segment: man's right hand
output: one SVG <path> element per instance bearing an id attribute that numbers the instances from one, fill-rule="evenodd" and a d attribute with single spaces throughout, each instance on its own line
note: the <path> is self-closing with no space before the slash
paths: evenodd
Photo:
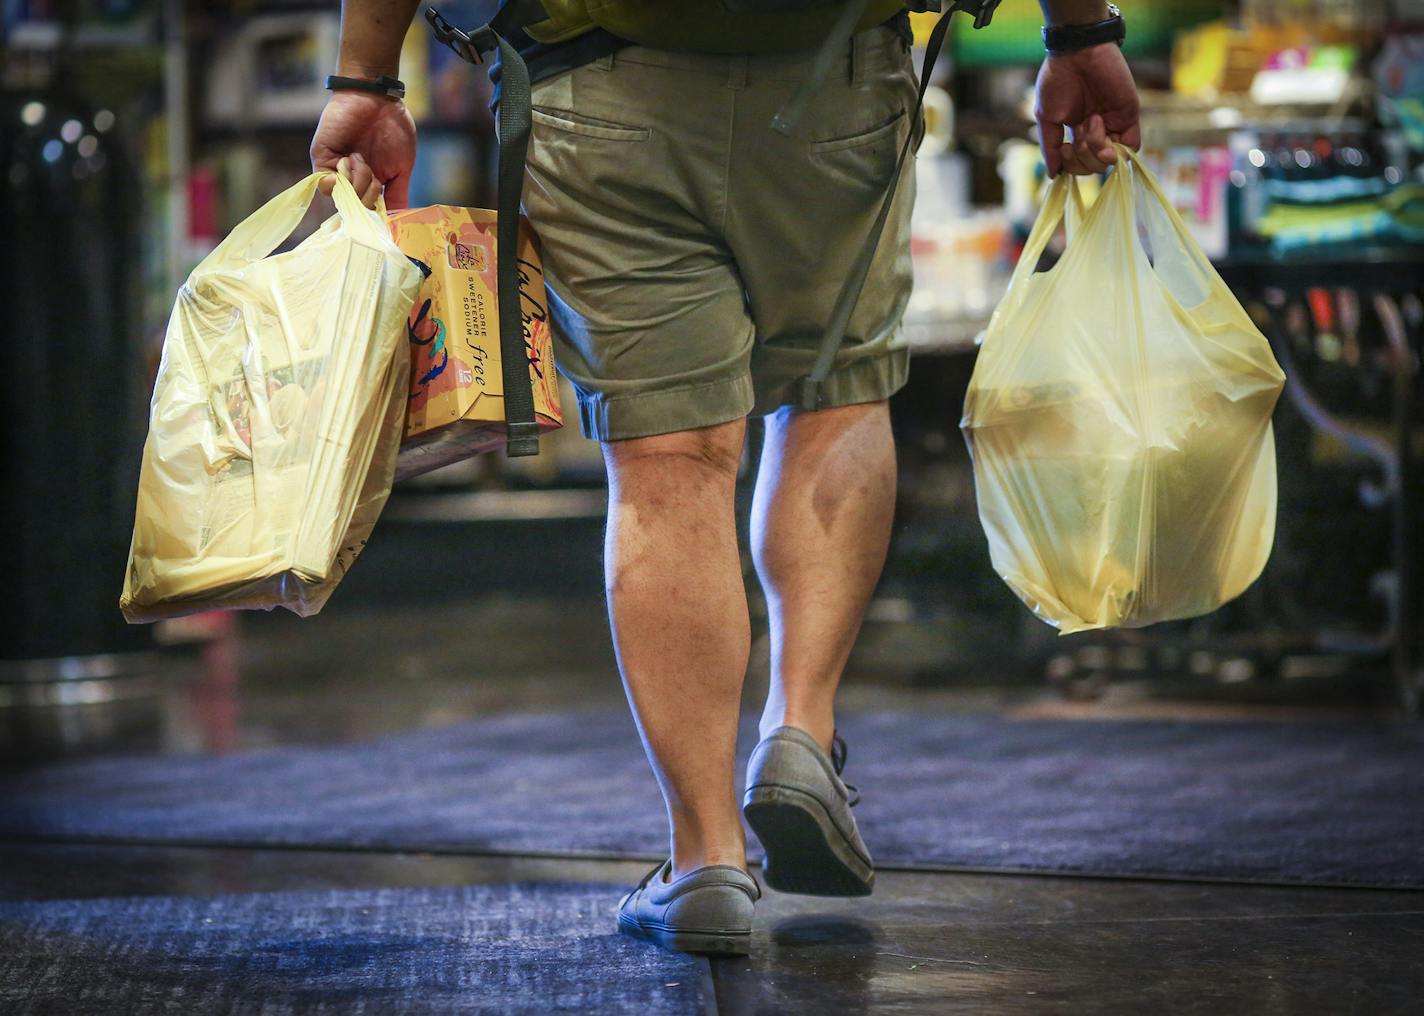
<path id="1" fill-rule="evenodd" d="M 320 118 L 311 144 L 310 153 L 313 171 L 338 171 L 342 160 L 347 159 L 347 174 L 366 207 L 373 207 L 384 187 L 386 207 L 391 211 L 407 207 L 410 176 L 416 153 L 416 126 L 405 105 L 400 100 L 372 93 L 352 90 L 338 90 L 333 92 Z M 336 182 L 328 178 L 319 185 L 323 193 L 329 194 Z"/>

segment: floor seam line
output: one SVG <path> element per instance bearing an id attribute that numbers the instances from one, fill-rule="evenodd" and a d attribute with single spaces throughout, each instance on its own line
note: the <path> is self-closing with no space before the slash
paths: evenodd
<path id="1" fill-rule="evenodd" d="M 712 959 L 708 956 L 703 955 L 698 957 L 700 967 L 702 972 L 703 992 L 704 997 L 703 1016 L 720 1016 L 721 1009 L 718 997 L 718 981 Z"/>
<path id="2" fill-rule="evenodd" d="M 632 862 L 646 863 L 665 857 L 666 853 L 633 853 L 521 850 L 440 845 L 374 845 L 319 842 L 301 843 L 273 843 L 247 840 L 151 839 L 135 837 L 21 836 L 0 833 L 0 845 L 58 845 L 264 851 L 283 852 L 378 854 L 431 854 L 443 856 L 504 857 L 549 860 Z M 1234 885 L 1301 889 L 1340 889 L 1406 892 L 1424 892 L 1424 885 L 1326 881 L 1311 881 L 1180 874 L 1097 872 L 1047 869 L 985 868 L 972 866 L 892 863 L 875 865 L 876 871 L 916 874 L 981 875 L 1013 877 L 1185 883 L 1189 884 Z"/>

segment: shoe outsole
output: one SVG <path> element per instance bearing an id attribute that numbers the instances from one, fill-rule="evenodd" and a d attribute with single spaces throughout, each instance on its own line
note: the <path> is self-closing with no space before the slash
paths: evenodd
<path id="1" fill-rule="evenodd" d="M 751 932 L 710 932 L 670 928 L 659 925 L 644 925 L 624 915 L 619 915 L 619 930 L 633 937 L 654 942 L 663 947 L 676 951 L 722 955 L 749 955 Z"/>
<path id="2" fill-rule="evenodd" d="M 872 894 L 874 882 L 874 866 L 859 854 L 834 823 L 821 802 L 811 793 L 792 787 L 763 784 L 748 788 L 744 796 L 743 811 L 747 821 L 764 847 L 763 880 L 768 886 L 781 892 L 826 896 L 863 896 Z"/>

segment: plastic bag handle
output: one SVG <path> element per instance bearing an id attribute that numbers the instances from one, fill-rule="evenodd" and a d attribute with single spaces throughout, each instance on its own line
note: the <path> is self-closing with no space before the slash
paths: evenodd
<path id="1" fill-rule="evenodd" d="M 1065 223 L 1070 248 L 1075 237 L 1087 224 L 1091 211 L 1085 204 L 1075 175 L 1063 171 L 1052 181 L 1048 195 L 1023 250 L 1010 282 L 1009 293 L 1013 291 L 1021 280 L 1033 274 L 1041 257 L 1060 223 Z M 1135 173 L 1165 210 L 1178 236 L 1191 242 L 1195 247 L 1195 240 L 1158 182 L 1131 148 L 1118 142 L 1112 142 L 1117 155 L 1117 166 L 1120 171 L 1128 161 L 1132 163 Z M 1130 186 L 1109 181 L 1108 186 L 1115 187 L 1120 193 L 1119 198 L 1129 216 L 1135 214 Z"/>
<path id="2" fill-rule="evenodd" d="M 1115 140 L 1112 144 L 1117 156 L 1114 178 L 1120 175 L 1127 164 L 1131 164 L 1134 179 L 1141 182 L 1145 189 L 1157 202 L 1165 212 L 1174 231 L 1188 249 L 1195 250 L 1199 247 L 1196 240 L 1156 178 L 1142 161 L 1137 151 Z M 1121 200 L 1129 219 L 1136 214 L 1132 190 L 1123 173 L 1124 181 L 1120 186 Z"/>
<path id="3" fill-rule="evenodd" d="M 1023 294 L 1023 283 L 1033 275 L 1049 242 L 1067 213 L 1067 203 L 1071 193 L 1074 211 L 1069 220 L 1070 237 L 1083 227 L 1087 214 L 1076 180 L 1071 174 L 1063 172 L 1051 182 L 1044 204 L 1033 226 L 1010 280 L 1005 298 L 995 312 L 995 318 L 1017 305 Z"/>
<path id="4" fill-rule="evenodd" d="M 269 256 L 298 226 L 308 210 L 323 177 L 333 175 L 337 178 L 332 197 L 343 226 L 376 242 L 391 242 L 389 233 L 381 231 L 372 217 L 372 211 L 364 206 L 349 180 L 337 172 L 319 171 L 312 174 L 277 195 L 235 227 L 194 270 L 193 274 L 234 263 L 243 264 L 254 262 Z M 385 217 L 383 202 L 378 210 L 383 221 Z"/>
<path id="5" fill-rule="evenodd" d="M 1118 156 L 1113 178 L 1122 177 L 1118 184 L 1122 211 L 1126 222 L 1133 224 L 1137 213 L 1134 183 L 1140 184 L 1145 194 L 1156 202 L 1164 214 L 1177 242 L 1174 254 L 1189 261 L 1210 280 L 1212 285 L 1230 294 L 1230 290 L 1221 278 L 1215 267 L 1202 251 L 1198 242 L 1155 176 L 1142 161 L 1137 152 L 1118 142 L 1112 142 Z M 1132 167 L 1132 181 L 1123 171 L 1129 163 Z M 1230 302 L 1237 303 L 1233 295 Z"/>
<path id="6" fill-rule="evenodd" d="M 1082 191 L 1075 176 L 1070 176 L 1070 182 L 1068 188 L 1070 201 L 1066 204 L 1064 222 L 1067 244 L 1071 245 L 1085 223 L 1088 211 L 1082 195 Z"/>
<path id="7" fill-rule="evenodd" d="M 1235 309 L 1233 313 L 1247 332 L 1259 332 L 1256 324 L 1242 307 L 1212 261 L 1202 250 L 1198 242 L 1155 176 L 1142 161 L 1137 152 L 1119 142 L 1112 142 L 1119 158 L 1108 186 L 1115 186 L 1120 192 L 1118 199 L 1124 219 L 1135 235 L 1136 184 L 1140 184 L 1145 194 L 1158 204 L 1177 242 L 1171 249 L 1154 250 L 1155 265 L 1159 266 L 1174 259 L 1185 263 L 1198 272 L 1208 288 L 1216 292 L 1224 305 Z M 1123 171 L 1129 163 L 1132 167 L 1132 181 Z M 1153 226 L 1148 222 L 1149 233 Z"/>

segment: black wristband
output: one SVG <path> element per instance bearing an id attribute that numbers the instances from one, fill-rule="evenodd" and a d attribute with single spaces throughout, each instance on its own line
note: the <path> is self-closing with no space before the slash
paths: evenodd
<path id="1" fill-rule="evenodd" d="M 1125 25 L 1119 9 L 1113 3 L 1107 3 L 1110 17 L 1096 23 L 1076 25 L 1043 26 L 1042 33 L 1045 47 L 1049 53 L 1061 53 L 1070 52 L 1109 42 L 1116 42 L 1120 47 L 1125 37 Z"/>
<path id="2" fill-rule="evenodd" d="M 405 84 L 399 80 L 387 75 L 382 75 L 374 80 L 330 75 L 326 79 L 325 87 L 329 90 L 357 90 L 371 92 L 402 100 L 405 94 Z"/>

